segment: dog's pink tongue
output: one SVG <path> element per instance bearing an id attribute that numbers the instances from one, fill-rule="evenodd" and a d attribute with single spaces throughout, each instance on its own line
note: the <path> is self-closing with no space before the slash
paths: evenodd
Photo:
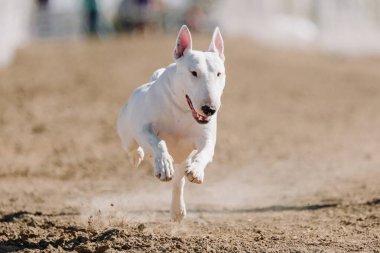
<path id="1" fill-rule="evenodd" d="M 205 116 L 201 115 L 194 110 L 191 112 L 193 113 L 193 117 L 199 119 L 197 120 L 202 121 L 204 122 L 208 121 L 208 118 Z"/>
<path id="2" fill-rule="evenodd" d="M 201 115 L 199 115 L 199 118 L 204 121 L 207 119 L 205 116 Z"/>

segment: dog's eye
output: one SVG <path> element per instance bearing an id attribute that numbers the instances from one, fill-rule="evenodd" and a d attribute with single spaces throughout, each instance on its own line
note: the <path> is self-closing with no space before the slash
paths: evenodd
<path id="1" fill-rule="evenodd" d="M 195 77 L 197 77 L 198 76 L 196 71 L 191 71 L 191 74 Z"/>
<path id="2" fill-rule="evenodd" d="M 219 71 L 217 74 L 217 76 L 218 78 L 221 74 Z"/>

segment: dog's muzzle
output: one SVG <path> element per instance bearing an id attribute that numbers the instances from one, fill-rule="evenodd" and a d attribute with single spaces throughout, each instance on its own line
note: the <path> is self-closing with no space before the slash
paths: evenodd
<path id="1" fill-rule="evenodd" d="M 188 95 L 186 95 L 186 99 L 189 106 L 191 110 L 193 118 L 200 124 L 206 124 L 210 121 L 210 117 L 199 114 L 194 108 L 191 100 Z M 214 114 L 217 111 L 211 108 L 208 108 L 207 112 L 206 114 L 210 116 Z M 204 111 L 204 105 L 202 108 L 202 111 Z M 210 111 L 211 109 L 212 111 L 212 112 Z"/>

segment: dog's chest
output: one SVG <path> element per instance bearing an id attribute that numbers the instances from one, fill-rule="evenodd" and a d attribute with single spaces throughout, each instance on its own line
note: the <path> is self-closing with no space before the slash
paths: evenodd
<path id="1" fill-rule="evenodd" d="M 155 130 L 160 139 L 165 141 L 170 153 L 174 159 L 176 163 L 182 161 L 187 158 L 187 157 L 195 147 L 195 130 L 192 126 L 187 120 L 183 121 L 179 120 L 173 121 L 167 121 L 161 124 L 155 125 Z"/>
<path id="2" fill-rule="evenodd" d="M 163 133 L 159 135 L 159 137 L 164 140 L 168 148 L 169 152 L 173 158 L 175 162 L 175 163 L 179 163 L 186 159 L 189 155 L 195 148 L 192 138 L 180 136 L 175 136 L 171 134 Z"/>

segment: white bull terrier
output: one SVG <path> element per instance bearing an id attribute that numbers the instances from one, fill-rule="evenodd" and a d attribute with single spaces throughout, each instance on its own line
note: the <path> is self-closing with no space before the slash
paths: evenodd
<path id="1" fill-rule="evenodd" d="M 225 85 L 224 48 L 223 40 L 218 27 L 214 31 L 211 43 L 207 52 L 192 50 L 192 42 L 190 30 L 184 24 L 179 31 L 174 52 L 175 63 L 169 65 L 166 69 L 162 68 L 154 72 L 150 82 L 141 86 L 135 90 L 119 114 L 117 126 L 123 147 L 127 152 L 133 165 L 137 167 L 144 158 L 144 153 L 148 155 L 154 168 L 154 175 L 162 181 L 169 181 L 174 178 L 171 213 L 173 221 L 181 221 L 186 214 L 183 192 L 185 183 L 185 175 L 190 182 L 201 184 L 204 179 L 204 170 L 208 163 L 212 161 L 216 142 L 217 122 L 217 113 L 221 105 L 221 96 Z"/>

